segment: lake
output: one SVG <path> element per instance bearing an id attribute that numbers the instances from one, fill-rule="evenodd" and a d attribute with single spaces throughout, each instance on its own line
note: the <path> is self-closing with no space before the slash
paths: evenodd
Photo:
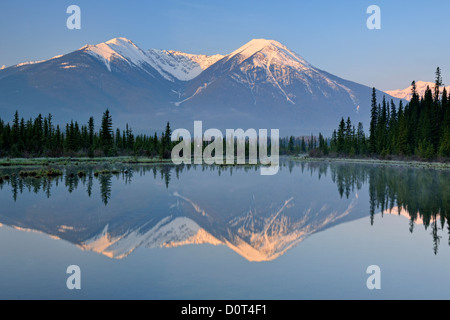
<path id="1" fill-rule="evenodd" d="M 448 218 L 450 213 L 450 171 L 392 166 L 315 162 L 299 162 L 284 160 L 276 176 L 261 176 L 258 167 L 179 166 L 167 165 L 110 165 L 120 173 L 96 173 L 93 166 L 68 166 L 63 176 L 53 179 L 19 178 L 19 168 L 6 168 L 1 171 L 11 177 L 0 184 L 0 299 L 232 299 L 236 300 L 359 299 L 450 299 L 450 243 Z M 68 290 L 66 269 L 72 265 L 79 266 L 81 271 L 81 290 Z M 374 265 L 380 268 L 381 290 L 369 290 L 367 268 Z M 76 175 L 82 169 L 87 175 Z"/>

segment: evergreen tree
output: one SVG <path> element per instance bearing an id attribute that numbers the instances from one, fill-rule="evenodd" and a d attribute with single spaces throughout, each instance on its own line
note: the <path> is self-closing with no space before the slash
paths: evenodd
<path id="1" fill-rule="evenodd" d="M 435 86 L 434 91 L 434 98 L 435 104 L 438 104 L 440 100 L 440 87 L 442 86 L 443 82 L 441 74 L 441 71 L 439 67 L 437 67 L 436 74 Z"/>
<path id="2" fill-rule="evenodd" d="M 172 132 L 170 127 L 170 123 L 168 122 L 166 126 L 165 132 L 163 133 L 162 138 L 162 158 L 165 159 L 170 159 L 171 157 L 172 144 L 171 139 Z"/>
<path id="3" fill-rule="evenodd" d="M 19 141 L 19 133 L 20 135 L 19 126 L 19 121 L 20 121 L 19 117 L 19 113 L 20 112 L 16 111 L 14 117 L 13 123 L 11 131 L 11 139 L 12 139 L 11 143 L 14 145 L 18 145 Z"/>
<path id="4" fill-rule="evenodd" d="M 397 147 L 396 149 L 400 155 L 404 155 L 405 156 L 409 155 L 410 148 L 408 144 L 408 131 L 407 120 L 405 115 L 403 111 L 403 107 L 401 101 L 400 103 L 398 115 L 398 132 Z"/>
<path id="5" fill-rule="evenodd" d="M 363 126 L 363 123 L 359 122 L 357 131 L 357 135 L 356 140 L 357 138 L 356 149 L 356 153 L 362 155 L 366 153 L 366 139 Z"/>
<path id="6" fill-rule="evenodd" d="M 93 158 L 95 155 L 94 151 L 95 149 L 95 124 L 93 116 L 92 118 L 91 116 L 88 122 L 88 157 Z"/>
<path id="7" fill-rule="evenodd" d="M 53 117 L 51 113 L 49 113 L 47 119 L 48 128 L 47 139 L 47 149 L 51 150 L 53 147 L 53 140 L 54 132 L 53 121 Z"/>
<path id="8" fill-rule="evenodd" d="M 132 129 L 126 123 L 126 146 L 127 150 L 132 151 L 134 150 L 134 140 L 135 140 Z M 170 126 L 168 122 L 169 128 L 169 132 L 167 132 L 167 127 L 166 130 L 166 134 L 169 134 L 169 138 L 171 135 Z M 169 142 L 170 144 L 170 141 Z"/>
<path id="9" fill-rule="evenodd" d="M 120 150 L 124 149 L 124 146 L 122 137 L 121 132 L 119 128 L 116 129 L 115 141 L 116 147 L 119 151 Z"/>
<path id="10" fill-rule="evenodd" d="M 330 145 L 332 153 L 333 152 L 338 152 L 338 146 L 337 148 L 338 143 L 337 132 L 338 131 L 334 130 L 332 136 Z"/>
<path id="11" fill-rule="evenodd" d="M 295 144 L 294 143 L 294 136 L 292 136 L 289 138 L 288 149 L 288 153 L 289 155 L 293 155 L 294 153 Z"/>
<path id="12" fill-rule="evenodd" d="M 323 133 L 319 133 L 319 149 L 323 154 L 324 155 L 328 155 L 329 153 L 328 142 L 324 138 L 322 134 Z"/>
<path id="13" fill-rule="evenodd" d="M 111 156 L 113 151 L 113 145 L 114 143 L 112 127 L 113 126 L 112 122 L 112 118 L 108 109 L 104 112 L 101 125 L 100 138 L 100 144 L 103 149 L 105 156 Z"/>
<path id="14" fill-rule="evenodd" d="M 371 113 L 370 134 L 370 139 L 369 143 L 370 153 L 374 154 L 377 153 L 377 136 L 378 128 L 377 130 L 378 122 L 378 112 L 377 101 L 376 90 L 377 89 L 373 88 L 372 97 Z"/>
<path id="15" fill-rule="evenodd" d="M 88 139 L 90 147 L 94 147 L 94 143 L 95 127 L 94 118 L 92 117 L 91 116 L 88 122 Z"/>
<path id="16" fill-rule="evenodd" d="M 341 120 L 337 134 L 337 151 L 338 153 L 342 153 L 345 152 L 345 139 L 346 135 L 345 134 L 346 130 L 346 126 L 344 118 L 341 119 Z"/>
<path id="17" fill-rule="evenodd" d="M 351 153 L 353 146 L 353 139 L 354 135 L 353 132 L 353 128 L 352 123 L 350 117 L 348 117 L 346 124 L 345 132 L 344 137 L 345 142 L 344 143 L 344 152 L 347 154 L 351 154 L 352 152 Z M 353 153 L 354 155 L 354 151 L 353 149 Z"/>
<path id="18" fill-rule="evenodd" d="M 386 152 L 385 147 L 385 142 L 386 138 L 385 136 L 386 130 L 387 110 L 385 98 L 384 96 L 382 106 L 380 104 L 379 109 L 377 125 L 376 139 L 377 147 L 376 145 L 377 154 L 383 154 Z"/>
<path id="19" fill-rule="evenodd" d="M 388 127 L 387 149 L 390 154 L 395 154 L 397 149 L 398 129 L 398 117 L 397 110 L 395 104 L 393 100 L 391 100 L 390 115 L 390 117 Z"/>
<path id="20" fill-rule="evenodd" d="M 306 147 L 307 149 L 306 144 L 305 139 L 306 138 L 302 137 L 301 142 L 301 152 L 306 152 Z"/>

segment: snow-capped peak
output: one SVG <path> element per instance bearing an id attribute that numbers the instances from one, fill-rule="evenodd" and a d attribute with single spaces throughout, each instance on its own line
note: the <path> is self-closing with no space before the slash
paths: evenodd
<path id="1" fill-rule="evenodd" d="M 111 62 L 113 59 L 117 59 L 125 61 L 129 63 L 137 66 L 141 66 L 146 63 L 148 63 L 148 58 L 144 52 L 137 46 L 131 41 L 125 38 L 119 37 L 110 40 L 106 42 L 95 45 L 88 45 L 82 48 L 85 52 L 91 55 L 104 62 L 109 71 L 111 71 Z"/>
<path id="2" fill-rule="evenodd" d="M 410 86 L 404 89 L 385 91 L 387 94 L 400 99 L 404 99 L 408 101 L 412 100 L 412 85 L 410 85 Z M 434 86 L 435 88 L 435 83 L 433 82 L 417 81 L 416 84 L 416 90 L 419 96 L 422 97 L 425 93 L 428 87 L 433 90 Z M 450 91 L 450 86 L 446 88 L 448 94 Z M 441 88 L 441 93 L 443 89 L 444 88 Z"/>
<path id="3" fill-rule="evenodd" d="M 136 45 L 130 40 L 126 38 L 122 37 L 116 37 L 106 42 L 106 44 L 125 46 L 132 46 L 136 47 Z"/>
<path id="4" fill-rule="evenodd" d="M 238 54 L 243 55 L 241 56 L 249 57 L 254 54 L 268 47 L 283 47 L 285 48 L 282 44 L 274 40 L 258 39 L 254 39 L 249 42 L 243 46 L 233 52 L 229 55 L 229 58 L 231 58 Z"/>
<path id="5" fill-rule="evenodd" d="M 300 56 L 279 42 L 274 40 L 258 39 L 254 39 L 249 42 L 237 50 L 228 55 L 227 58 L 229 60 L 238 55 L 242 61 L 249 58 L 257 53 L 261 53 L 271 62 L 277 62 L 284 65 L 304 69 L 313 67 L 305 60 Z"/>

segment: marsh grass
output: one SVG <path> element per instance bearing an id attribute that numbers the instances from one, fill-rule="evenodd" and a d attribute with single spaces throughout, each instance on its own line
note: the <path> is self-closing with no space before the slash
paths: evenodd
<path id="1" fill-rule="evenodd" d="M 44 170 L 35 170 L 25 171 L 23 170 L 18 173 L 19 177 L 23 179 L 28 177 L 33 178 L 39 179 L 40 178 L 46 177 L 50 178 L 62 176 L 63 174 L 64 173 L 60 170 L 54 169 L 48 169 Z"/>

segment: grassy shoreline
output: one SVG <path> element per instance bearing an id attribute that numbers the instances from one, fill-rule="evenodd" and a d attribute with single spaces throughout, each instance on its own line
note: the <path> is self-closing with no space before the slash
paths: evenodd
<path id="1" fill-rule="evenodd" d="M 146 158 L 124 157 L 104 157 L 100 158 L 28 158 L 0 159 L 0 167 L 36 167 L 59 166 L 70 166 L 82 164 L 106 164 L 104 163 L 113 164 L 119 163 L 124 164 L 169 164 L 173 162 L 169 159 L 169 160 L 154 158 Z"/>
<path id="2" fill-rule="evenodd" d="M 290 159 L 298 161 L 309 162 L 334 162 L 343 163 L 366 164 L 370 164 L 390 166 L 397 166 L 418 168 L 425 169 L 450 170 L 450 163 L 438 162 L 429 162 L 410 160 L 392 160 L 370 159 L 362 159 L 340 158 L 315 158 L 306 156 L 304 157 L 291 157 Z"/>
<path id="3" fill-rule="evenodd" d="M 102 157 L 100 158 L 30 158 L 0 159 L 0 168 L 15 167 L 34 167 L 39 168 L 56 166 L 60 167 L 75 166 L 86 164 L 98 165 L 111 164 L 138 164 L 143 165 L 147 164 L 152 165 L 173 164 L 170 159 L 148 158 L 124 157 Z M 351 163 L 397 166 L 420 168 L 427 169 L 450 170 L 450 163 L 438 162 L 427 162 L 411 160 L 387 160 L 375 159 L 329 158 L 317 158 L 306 156 L 302 157 L 296 156 L 290 156 L 286 158 L 293 161 L 310 162 Z"/>

